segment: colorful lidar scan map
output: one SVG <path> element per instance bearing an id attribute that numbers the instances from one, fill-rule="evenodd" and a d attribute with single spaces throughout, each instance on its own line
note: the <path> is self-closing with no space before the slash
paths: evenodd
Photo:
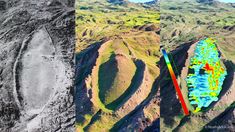
<path id="1" fill-rule="evenodd" d="M 194 112 L 197 112 L 201 111 L 202 107 L 206 108 L 207 107 L 214 101 L 218 101 L 218 96 L 221 92 L 223 83 L 227 74 L 226 70 L 222 63 L 220 59 L 220 54 L 216 46 L 216 41 L 210 38 L 206 38 L 198 42 L 195 49 L 195 53 L 193 57 L 190 60 L 190 65 L 188 75 L 186 79 L 188 88 L 189 94 L 188 93 L 190 104 L 195 108 Z"/>

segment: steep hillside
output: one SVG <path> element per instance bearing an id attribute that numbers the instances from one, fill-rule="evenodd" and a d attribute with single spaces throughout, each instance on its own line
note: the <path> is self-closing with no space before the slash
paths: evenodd
<path id="1" fill-rule="evenodd" d="M 77 64 L 76 77 L 77 131 L 125 131 L 132 127 L 133 130 L 143 130 L 159 118 L 159 109 L 157 91 L 157 87 L 154 87 L 154 82 L 159 74 L 159 68 L 155 65 L 159 60 L 160 53 L 159 52 L 160 47 L 159 28 L 159 21 L 160 15 L 155 4 L 152 9 L 146 4 L 136 4 L 126 1 L 98 1 L 94 0 L 88 1 L 84 1 L 78 0 L 76 8 L 77 40 L 76 51 L 77 53 L 76 58 Z M 124 122 L 128 119 L 128 123 Z"/>

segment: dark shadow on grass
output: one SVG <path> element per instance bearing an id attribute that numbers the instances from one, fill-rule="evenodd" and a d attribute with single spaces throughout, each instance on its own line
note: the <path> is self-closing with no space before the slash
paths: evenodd
<path id="1" fill-rule="evenodd" d="M 84 131 L 88 131 L 89 127 L 93 124 L 102 117 L 101 116 L 102 111 L 100 110 L 94 115 L 92 116 L 94 117 L 92 117 L 90 122 L 89 123 L 84 129 Z"/>
<path id="2" fill-rule="evenodd" d="M 74 100 L 75 98 L 76 114 L 76 122 L 83 124 L 85 121 L 84 115 L 89 114 L 93 114 L 92 105 L 93 105 L 91 101 L 90 100 L 91 94 L 88 97 L 87 93 L 91 93 L 91 91 L 90 90 L 88 91 L 89 88 L 85 85 L 85 78 L 92 73 L 92 68 L 95 66 L 96 60 L 99 55 L 98 50 L 103 42 L 98 42 L 93 44 L 92 44 L 86 49 L 76 54 L 76 62 L 75 81 L 75 95 Z"/>
<path id="3" fill-rule="evenodd" d="M 230 125 L 226 127 L 228 128 L 218 128 L 221 126 L 229 125 L 228 124 L 228 118 L 225 117 L 229 117 L 233 118 L 229 121 L 233 121 L 235 119 L 230 115 L 233 115 L 235 107 L 235 102 L 233 103 L 229 106 L 229 107 L 225 109 L 225 111 L 216 117 L 211 121 L 205 125 L 201 131 L 202 132 L 210 132 L 221 131 L 221 132 L 225 131 L 223 132 L 227 131 L 231 131 L 232 128 L 234 128 L 234 123 L 230 124 L 229 124 Z M 230 130 L 225 130 L 228 129 L 229 129 L 230 127 Z M 217 127 L 217 128 L 215 127 L 216 125 Z M 211 128 L 209 127 L 212 126 Z M 231 128 L 230 126 L 231 124 Z"/>
<path id="4" fill-rule="evenodd" d="M 183 116 L 183 120 L 182 118 L 179 124 L 173 131 L 174 132 L 179 132 L 180 127 L 184 126 L 186 122 L 190 121 L 190 117 L 189 116 L 185 116 L 184 118 Z"/>
<path id="5" fill-rule="evenodd" d="M 166 79 L 168 80 L 163 79 L 161 82 L 160 87 L 160 95 L 161 99 L 160 106 L 160 113 L 161 113 L 160 117 L 164 119 L 164 123 L 167 127 L 171 128 L 174 126 L 175 120 L 174 118 L 180 114 L 182 113 L 182 108 L 180 103 L 178 99 L 177 98 L 177 94 L 173 85 L 172 80 L 173 79 Z M 176 76 L 179 76 L 181 73 L 182 68 L 185 67 L 185 62 L 188 56 L 188 54 L 187 52 L 190 47 L 194 42 L 193 40 L 192 42 L 190 42 L 183 44 L 177 48 L 173 51 L 169 53 L 168 54 L 174 72 Z M 164 58 L 162 57 L 160 60 L 160 74 L 161 78 L 170 78 L 170 75 L 165 62 Z"/>
<path id="6" fill-rule="evenodd" d="M 160 118 L 158 118 L 158 119 L 152 122 L 151 126 L 149 126 L 142 132 L 160 132 Z"/>
<path id="7" fill-rule="evenodd" d="M 140 60 L 137 60 L 134 62 L 137 68 L 135 72 L 134 76 L 131 81 L 131 85 L 129 87 L 121 96 L 111 103 L 107 105 L 108 110 L 109 109 L 113 109 L 112 110 L 118 109 L 118 106 L 120 106 L 128 100 L 135 91 L 139 88 L 143 81 L 144 72 L 145 68 L 145 66 L 144 62 Z"/>
<path id="8" fill-rule="evenodd" d="M 100 99 L 103 104 L 107 105 L 106 98 L 107 95 L 106 95 L 112 87 L 116 76 L 118 72 L 117 60 L 115 58 L 116 55 L 114 54 L 112 54 L 107 62 L 104 63 L 100 65 L 99 70 L 98 76 L 99 92 L 99 97 Z"/>

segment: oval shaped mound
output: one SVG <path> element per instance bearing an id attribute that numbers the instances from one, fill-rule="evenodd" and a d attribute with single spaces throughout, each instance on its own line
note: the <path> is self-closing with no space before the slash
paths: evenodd
<path id="1" fill-rule="evenodd" d="M 218 97 L 222 89 L 222 87 L 225 77 L 227 74 L 227 72 L 220 59 L 220 54 L 217 48 L 213 39 L 209 38 L 202 40 L 197 43 L 196 48 L 194 52 L 194 56 L 190 59 L 190 63 L 188 75 L 186 80 L 187 82 L 189 94 L 188 93 L 190 104 L 194 106 L 195 110 L 194 112 L 196 112 L 200 111 L 203 107 L 205 108 L 209 106 L 213 101 L 218 101 Z"/>
<path id="2" fill-rule="evenodd" d="M 50 98 L 50 96 L 53 92 L 53 88 L 55 87 L 56 80 L 56 76 L 55 63 L 53 55 L 55 51 L 49 36 L 47 32 L 45 30 L 41 29 L 33 35 L 32 39 L 29 43 L 27 49 L 23 55 L 22 58 L 22 69 L 20 77 L 20 81 L 21 91 L 23 95 L 24 104 L 24 108 L 28 113 L 29 115 L 38 113 L 42 110 L 43 106 L 47 103 Z"/>
<path id="3" fill-rule="evenodd" d="M 120 54 L 116 54 L 118 55 L 112 55 L 108 61 L 100 65 L 99 72 L 99 97 L 103 104 L 107 105 L 113 102 L 114 101 L 124 93 L 129 87 L 131 83 L 131 81 L 135 73 L 136 69 L 136 67 L 133 61 L 130 59 Z"/>

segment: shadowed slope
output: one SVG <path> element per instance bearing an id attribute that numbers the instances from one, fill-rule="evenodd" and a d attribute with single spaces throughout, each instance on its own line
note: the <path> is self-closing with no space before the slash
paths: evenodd
<path id="1" fill-rule="evenodd" d="M 109 60 L 101 65 L 99 71 L 99 87 L 100 91 L 99 96 L 102 102 L 106 105 L 110 104 L 123 94 L 125 91 L 129 86 L 131 82 L 131 80 L 135 72 L 135 66 L 133 62 L 122 55 L 117 55 L 114 57 L 115 56 L 111 56 Z"/>

